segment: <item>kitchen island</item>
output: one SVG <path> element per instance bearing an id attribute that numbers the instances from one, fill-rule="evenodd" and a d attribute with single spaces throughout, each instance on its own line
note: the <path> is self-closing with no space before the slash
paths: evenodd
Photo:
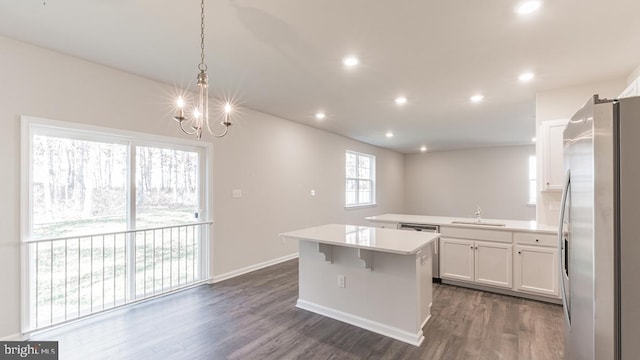
<path id="1" fill-rule="evenodd" d="M 362 226 L 330 224 L 281 234 L 283 238 L 299 240 L 299 296 L 296 307 L 336 319 L 417 346 L 424 340 L 422 329 L 429 319 L 432 296 L 431 269 L 431 244 L 440 234 L 411 232 Z"/>

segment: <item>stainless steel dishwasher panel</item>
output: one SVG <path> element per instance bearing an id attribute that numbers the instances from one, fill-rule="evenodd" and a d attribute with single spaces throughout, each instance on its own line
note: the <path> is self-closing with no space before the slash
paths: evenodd
<path id="1" fill-rule="evenodd" d="M 415 231 L 435 233 L 439 232 L 439 225 L 418 224 L 404 223 L 400 223 L 399 228 L 400 230 L 411 231 Z M 433 265 L 432 272 L 432 276 L 435 282 L 440 281 L 439 266 L 439 238 L 434 240 L 432 244 L 432 261 Z"/>

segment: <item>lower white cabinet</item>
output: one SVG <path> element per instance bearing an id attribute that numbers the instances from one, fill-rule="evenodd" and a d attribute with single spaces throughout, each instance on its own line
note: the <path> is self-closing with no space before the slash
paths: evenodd
<path id="1" fill-rule="evenodd" d="M 474 263 L 474 241 L 441 237 L 440 240 L 440 274 L 441 278 L 468 281 L 474 281 L 474 272 L 475 268 Z"/>
<path id="2" fill-rule="evenodd" d="M 512 245 L 504 243 L 480 241 L 476 241 L 468 239 L 462 239 L 441 237 L 440 242 L 440 274 L 443 279 L 449 279 L 463 281 L 470 281 L 485 285 L 512 289 Z"/>
<path id="3" fill-rule="evenodd" d="M 475 241 L 475 281 L 478 283 L 497 287 L 512 288 L 512 244 L 507 244 Z"/>
<path id="4" fill-rule="evenodd" d="M 516 245 L 514 249 L 515 262 L 514 260 L 515 290 L 525 292 L 542 295 L 559 297 L 558 252 L 557 248 L 538 246 L 528 246 Z"/>
<path id="5" fill-rule="evenodd" d="M 398 228 L 398 224 L 396 223 L 375 223 L 375 227 L 379 228 L 396 229 Z"/>

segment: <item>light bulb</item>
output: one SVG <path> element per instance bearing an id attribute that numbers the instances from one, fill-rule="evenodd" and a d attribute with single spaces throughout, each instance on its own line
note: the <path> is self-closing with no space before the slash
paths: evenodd
<path id="1" fill-rule="evenodd" d="M 353 56 L 349 56 L 343 59 L 343 64 L 348 67 L 353 67 L 359 64 L 359 60 L 357 57 Z"/>
<path id="2" fill-rule="evenodd" d="M 395 103 L 398 105 L 403 105 L 407 103 L 407 98 L 403 96 L 402 96 L 395 98 Z"/>
<path id="3" fill-rule="evenodd" d="M 520 15 L 527 15 L 533 13 L 538 10 L 541 6 L 542 5 L 541 1 L 535 0 L 531 0 L 533 1 L 526 1 L 522 3 L 517 7 L 515 11 Z"/>
<path id="4" fill-rule="evenodd" d="M 530 81 L 535 77 L 534 73 L 530 72 L 525 72 L 527 73 L 523 73 L 519 76 L 519 80 L 522 82 L 526 82 Z"/>
<path id="5" fill-rule="evenodd" d="M 224 107 L 224 109 L 225 113 L 229 114 L 232 110 L 232 108 L 230 104 L 231 103 L 226 103 Z"/>
<path id="6" fill-rule="evenodd" d="M 477 94 L 470 97 L 470 101 L 474 103 L 476 103 L 481 102 L 484 98 L 485 97 L 481 94 Z"/>

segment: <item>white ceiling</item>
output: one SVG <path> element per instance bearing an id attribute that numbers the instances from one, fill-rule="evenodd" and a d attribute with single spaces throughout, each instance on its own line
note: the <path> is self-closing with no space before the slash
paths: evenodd
<path id="1" fill-rule="evenodd" d="M 540 12 L 523 18 L 513 13 L 517 0 L 324 0 L 320 1 L 300 0 L 206 0 L 206 41 L 209 76 L 215 96 L 232 96 L 240 105 L 401 152 L 416 152 L 423 143 L 433 150 L 528 143 L 535 132 L 535 93 L 544 90 L 628 76 L 640 61 L 640 0 L 546 0 Z M 0 0 L 0 34 L 181 87 L 194 86 L 199 58 L 199 0 L 41 0 Z M 360 67 L 345 70 L 341 59 L 350 54 L 359 56 Z M 536 78 L 529 84 L 520 84 L 516 77 L 525 70 L 536 72 Z M 479 91 L 485 95 L 485 102 L 471 105 L 468 98 Z M 401 93 L 409 99 L 407 104 L 399 108 L 392 100 Z M 328 117 L 320 122 L 313 117 L 317 110 L 325 111 Z M 392 139 L 384 137 L 389 129 L 396 134 Z"/>

